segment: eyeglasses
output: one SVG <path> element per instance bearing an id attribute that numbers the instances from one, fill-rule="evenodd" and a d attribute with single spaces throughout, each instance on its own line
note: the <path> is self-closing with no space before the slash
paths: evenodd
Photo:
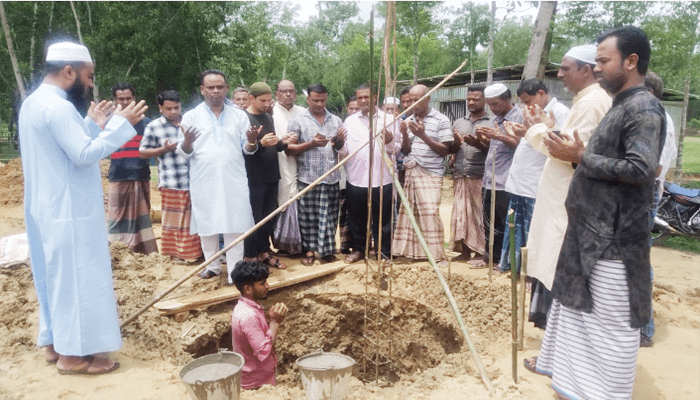
<path id="1" fill-rule="evenodd" d="M 277 92 L 281 94 L 292 95 L 297 93 L 297 91 L 295 90 L 278 90 Z"/>

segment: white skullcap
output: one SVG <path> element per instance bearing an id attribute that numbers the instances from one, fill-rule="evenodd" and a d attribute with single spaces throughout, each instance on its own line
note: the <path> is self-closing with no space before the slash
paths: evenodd
<path id="1" fill-rule="evenodd" d="M 389 104 L 400 105 L 400 101 L 398 98 L 392 97 L 386 97 L 384 100 L 383 104 Z"/>
<path id="2" fill-rule="evenodd" d="M 586 63 L 595 65 L 596 63 L 595 58 L 596 60 L 597 45 L 588 44 L 574 47 L 569 50 L 563 57 L 570 57 L 581 61 Z"/>
<path id="3" fill-rule="evenodd" d="M 88 50 L 85 46 L 69 42 L 63 42 L 51 45 L 48 49 L 46 60 L 47 61 L 76 62 L 94 63 Z"/>
<path id="4" fill-rule="evenodd" d="M 504 84 L 500 83 L 495 83 L 485 88 L 484 93 L 484 97 L 487 98 L 491 98 L 496 97 L 506 92 L 508 89 Z"/>

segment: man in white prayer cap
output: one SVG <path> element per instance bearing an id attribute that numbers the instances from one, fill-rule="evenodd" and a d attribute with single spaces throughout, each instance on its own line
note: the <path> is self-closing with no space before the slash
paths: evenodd
<path id="1" fill-rule="evenodd" d="M 107 236 L 99 161 L 112 153 L 136 134 L 133 126 L 143 119 L 147 108 L 144 102 L 134 103 L 123 109 L 120 105 L 115 109 L 111 102 L 90 103 L 86 118 L 82 118 L 77 109 L 93 88 L 94 64 L 87 48 L 81 45 L 65 42 L 51 45 L 46 56 L 45 73 L 42 84 L 24 101 L 19 114 L 19 132 L 24 179 L 25 219 L 30 248 L 31 266 L 40 309 L 38 346 L 46 348 L 46 361 L 56 362 L 59 374 L 101 374 L 113 371 L 119 367 L 119 363 L 97 355 L 118 350 L 122 345 Z"/>
<path id="2" fill-rule="evenodd" d="M 545 115 L 529 115 L 526 124 L 530 127 L 524 137 L 534 149 L 547 156 L 540 180 L 527 242 L 528 254 L 528 275 L 532 278 L 531 303 L 528 319 L 543 330 L 547 324 L 547 315 L 552 302 L 551 290 L 558 258 L 568 224 L 567 212 L 564 206 L 570 183 L 574 173 L 574 167 L 571 162 L 566 162 L 551 156 L 543 142 L 543 136 L 554 127 L 554 120 Z M 559 128 L 561 133 L 573 137 L 574 130 L 586 145 L 594 130 L 612 105 L 612 97 L 599 85 L 594 73 L 596 50 L 596 45 L 582 45 L 570 49 L 563 57 L 558 75 L 568 91 L 574 94 L 572 107 L 565 121 Z M 536 357 L 525 360 L 525 366 L 534 370 L 536 366 Z"/>
<path id="3" fill-rule="evenodd" d="M 482 183 L 483 190 L 482 195 L 485 238 L 484 260 L 475 260 L 469 263 L 471 268 L 484 268 L 489 260 L 493 260 L 494 267 L 499 264 L 509 201 L 509 196 L 505 188 L 514 153 L 520 139 L 508 133 L 505 128 L 505 121 L 519 123 L 524 122 L 522 110 L 513 104 L 511 91 L 502 83 L 495 83 L 485 88 L 484 93 L 485 100 L 494 116 L 494 123 L 491 127 L 481 126 L 476 129 L 477 137 L 485 146 L 489 146 Z M 495 203 L 495 214 L 493 224 L 490 220 L 490 213 L 492 198 Z M 493 255 L 490 250 L 490 230 L 494 229 Z M 495 187 L 495 196 L 492 197 L 492 191 Z"/>
<path id="4" fill-rule="evenodd" d="M 395 97 L 385 97 L 382 108 L 383 112 L 394 116 L 395 117 L 400 114 L 399 107 L 401 103 L 399 99 Z"/>

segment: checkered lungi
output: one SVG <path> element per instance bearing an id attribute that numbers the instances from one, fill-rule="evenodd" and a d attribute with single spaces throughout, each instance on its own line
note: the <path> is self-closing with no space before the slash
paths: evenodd
<path id="1" fill-rule="evenodd" d="M 404 190 L 420 229 L 435 260 L 439 261 L 445 258 L 444 253 L 444 228 L 439 212 L 439 207 L 441 200 L 443 177 L 432 174 L 419 165 L 411 166 L 405 162 L 406 176 Z M 402 204 L 398 217 L 392 247 L 394 256 L 403 256 L 415 259 L 425 259 L 427 258 L 413 230 L 406 210 Z"/>
<path id="2" fill-rule="evenodd" d="M 483 223 L 482 194 L 482 178 L 459 177 L 454 179 L 454 201 L 451 219 L 451 245 L 453 250 L 458 251 L 472 251 L 483 255 L 485 251 L 485 239 Z"/>
<path id="3" fill-rule="evenodd" d="M 108 230 L 108 238 L 110 243 L 119 241 L 125 243 L 135 252 L 147 254 L 159 251 L 157 245 L 150 218 L 150 181 L 123 181 L 109 183 L 109 194 L 107 220 Z"/>
<path id="4" fill-rule="evenodd" d="M 273 236 L 273 245 L 278 250 L 286 252 L 291 255 L 301 254 L 302 250 L 300 229 L 299 227 L 297 207 L 298 202 L 292 202 L 284 211 L 279 214 Z"/>
<path id="5" fill-rule="evenodd" d="M 298 218 L 301 235 L 303 252 L 317 251 L 321 258 L 335 255 L 335 236 L 339 215 L 339 183 L 334 184 L 319 184 L 300 197 L 298 201 Z M 306 183 L 298 182 L 299 192 L 307 187 Z"/>
<path id="6" fill-rule="evenodd" d="M 174 190 L 161 187 L 160 190 L 162 201 L 162 255 L 168 255 L 175 256 L 183 260 L 194 260 L 202 257 L 202 251 L 199 235 L 190 235 L 191 203 L 191 198 L 188 190 Z"/>

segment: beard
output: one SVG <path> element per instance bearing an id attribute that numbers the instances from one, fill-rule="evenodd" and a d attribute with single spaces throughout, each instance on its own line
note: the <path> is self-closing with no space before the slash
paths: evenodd
<path id="1" fill-rule="evenodd" d="M 77 78 L 73 85 L 67 91 L 68 99 L 75 107 L 80 114 L 84 116 L 86 115 L 88 108 L 88 101 L 87 99 L 90 91 L 86 90 L 85 85 Z"/>
<path id="2" fill-rule="evenodd" d="M 609 74 L 606 76 L 601 75 L 603 74 L 598 74 L 597 78 L 600 85 L 610 93 L 614 94 L 618 93 L 627 81 L 622 71 L 618 71 L 614 74 Z"/>

